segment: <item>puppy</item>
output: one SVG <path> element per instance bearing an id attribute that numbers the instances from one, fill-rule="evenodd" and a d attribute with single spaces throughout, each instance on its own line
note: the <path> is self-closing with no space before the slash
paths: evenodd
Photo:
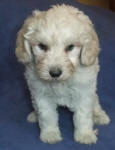
<path id="1" fill-rule="evenodd" d="M 75 141 L 85 144 L 97 143 L 96 142 L 97 139 L 95 130 L 93 128 L 94 123 L 99 124 L 108 124 L 110 120 L 109 118 L 100 105 L 96 91 L 97 80 L 98 70 L 99 72 L 98 55 L 100 50 L 98 38 L 91 21 L 83 12 L 74 7 L 62 4 L 54 6 L 47 11 L 42 12 L 38 10 L 34 11 L 32 15 L 25 20 L 24 24 L 20 30 L 18 34 L 17 39 L 16 55 L 19 61 L 25 65 L 25 76 L 29 88 L 31 93 L 32 101 L 35 112 L 32 112 L 28 117 L 29 121 L 33 121 L 37 120 L 39 122 L 40 130 L 40 137 L 43 142 L 50 143 L 55 143 L 62 140 L 62 139 L 58 124 L 58 119 L 57 106 L 66 106 L 74 113 L 73 117 L 74 129 L 74 137 Z"/>

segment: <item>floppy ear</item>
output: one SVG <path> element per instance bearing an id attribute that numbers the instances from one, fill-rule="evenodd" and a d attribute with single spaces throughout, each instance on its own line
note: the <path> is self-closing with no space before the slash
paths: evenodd
<path id="1" fill-rule="evenodd" d="M 97 56 L 98 56 L 100 50 L 99 45 L 99 41 L 96 33 L 93 28 L 92 31 L 89 33 L 88 34 L 84 42 L 81 52 L 81 64 L 85 65 L 89 66 L 87 65 L 92 65 L 95 61 Z"/>
<path id="2" fill-rule="evenodd" d="M 30 40 L 31 35 L 34 31 L 33 30 L 31 26 L 30 28 L 30 23 L 32 27 L 32 23 L 34 22 L 41 12 L 39 10 L 35 10 L 35 12 L 34 10 L 32 16 L 25 20 L 24 24 L 20 30 L 17 35 L 16 46 L 16 50 L 15 52 L 17 57 L 20 62 L 24 64 L 28 63 L 32 61 L 31 48 L 29 42 L 29 38 Z"/>
<path id="3" fill-rule="evenodd" d="M 17 37 L 16 46 L 16 55 L 19 61 L 24 64 L 27 63 L 31 62 L 31 58 L 32 60 L 31 56 L 32 58 L 31 53 L 29 42 L 24 36 L 25 34 L 25 27 L 23 26 L 18 33 Z"/>

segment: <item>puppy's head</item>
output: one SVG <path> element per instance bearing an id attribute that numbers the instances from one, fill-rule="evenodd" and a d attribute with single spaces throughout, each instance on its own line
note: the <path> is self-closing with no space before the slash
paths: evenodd
<path id="1" fill-rule="evenodd" d="M 94 32 L 93 26 L 90 20 L 84 13 L 73 7 L 64 5 L 59 6 L 55 6 L 47 11 L 42 12 L 38 11 L 34 11 L 32 16 L 27 19 L 18 34 L 17 43 L 16 54 L 20 62 L 25 63 L 23 64 L 33 63 L 40 77 L 45 80 L 66 80 L 76 71 L 80 64 L 87 66 L 91 65 L 96 62 L 94 61 L 98 55 L 99 51 L 99 47 L 98 38 L 95 31 Z"/>

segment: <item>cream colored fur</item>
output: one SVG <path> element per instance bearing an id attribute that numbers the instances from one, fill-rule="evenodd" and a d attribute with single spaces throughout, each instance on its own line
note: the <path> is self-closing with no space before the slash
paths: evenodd
<path id="1" fill-rule="evenodd" d="M 89 18 L 81 11 L 71 6 L 63 5 L 56 5 L 51 8 L 47 11 L 41 12 L 37 10 L 33 12 L 32 16 L 27 19 L 18 34 L 17 40 L 17 44 L 16 53 L 18 60 L 24 64 L 26 69 L 25 72 L 25 76 L 31 93 L 33 106 L 35 111 L 30 114 L 27 119 L 33 122 L 38 121 L 41 130 L 40 137 L 42 141 L 49 143 L 56 143 L 62 139 L 58 124 L 58 119 L 57 106 L 67 106 L 70 110 L 74 112 L 73 118 L 74 128 L 74 137 L 75 141 L 86 144 L 96 143 L 97 138 L 96 133 L 93 128 L 94 123 L 101 124 L 109 124 L 109 118 L 100 105 L 96 91 L 97 77 L 99 69 L 98 58 L 99 51 L 100 51 L 98 38 L 93 26 Z M 49 73 L 52 67 L 57 67 L 62 70 L 62 74 L 57 78 L 53 78 Z M 72 49 L 68 50 L 69 45 L 73 45 Z M 44 44 L 46 47 L 40 47 L 40 43 Z"/>

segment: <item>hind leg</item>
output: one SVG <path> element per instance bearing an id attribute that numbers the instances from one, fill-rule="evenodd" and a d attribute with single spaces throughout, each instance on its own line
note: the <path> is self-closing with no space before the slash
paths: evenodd
<path id="1" fill-rule="evenodd" d="M 99 102 L 99 100 L 97 94 L 95 96 L 95 100 L 94 111 L 93 115 L 94 123 L 100 125 L 102 125 L 109 124 L 110 120 L 109 116 L 108 116 L 104 110 L 102 108 Z"/>
<path id="2" fill-rule="evenodd" d="M 27 115 L 27 120 L 30 122 L 35 123 L 33 122 L 37 122 L 37 113 L 36 115 L 35 111 L 31 111 L 33 112 L 29 113 L 28 117 Z"/>

